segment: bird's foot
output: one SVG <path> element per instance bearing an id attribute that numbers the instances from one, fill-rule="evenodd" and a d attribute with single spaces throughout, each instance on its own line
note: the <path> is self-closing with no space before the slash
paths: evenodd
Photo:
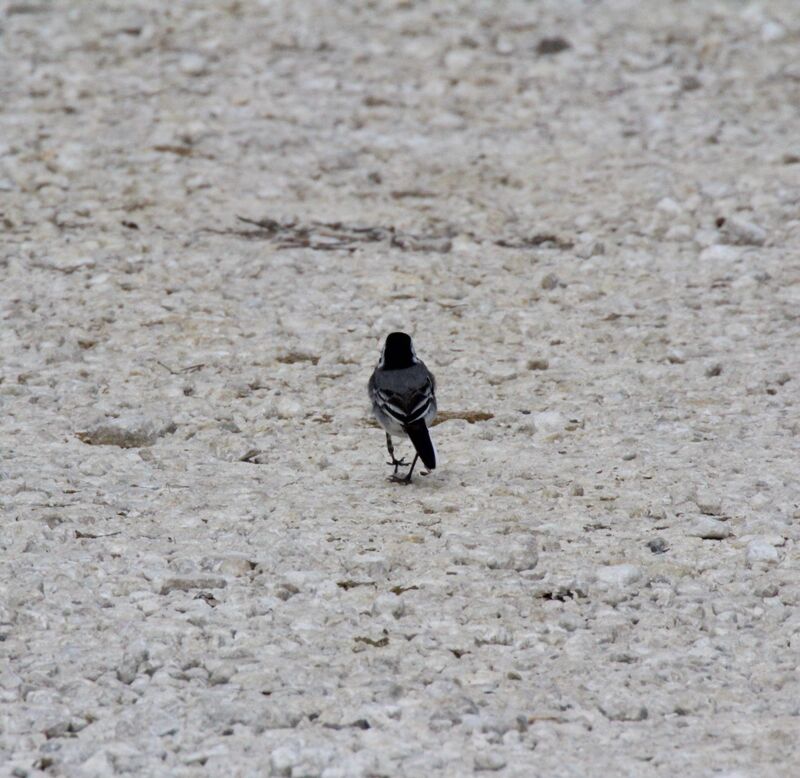
<path id="1" fill-rule="evenodd" d="M 392 460 L 386 463 L 387 465 L 394 466 L 394 470 L 395 476 L 399 468 L 407 466 L 411 463 L 406 462 L 404 458 L 398 460 L 393 457 Z"/>
<path id="2" fill-rule="evenodd" d="M 396 474 L 391 475 L 388 480 L 394 483 L 405 485 L 411 484 L 411 472 L 404 476 L 400 476 Z"/>

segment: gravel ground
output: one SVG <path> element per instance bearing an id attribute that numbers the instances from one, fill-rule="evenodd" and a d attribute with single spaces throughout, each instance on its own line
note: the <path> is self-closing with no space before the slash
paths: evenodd
<path id="1" fill-rule="evenodd" d="M 503 776 L 795 776 L 800 758 L 800 492 L 798 488 L 800 352 L 800 23 L 795 0 L 468 2 L 204 2 L 13 0 L 0 5 L 4 65 L 0 70 L 0 316 L 0 543 L 0 764 L 13 776 L 462 776 L 485 770 Z M 419 354 L 437 375 L 442 422 L 433 431 L 443 466 L 405 488 L 388 482 L 383 434 L 369 419 L 365 386 L 387 331 L 413 332 Z"/>

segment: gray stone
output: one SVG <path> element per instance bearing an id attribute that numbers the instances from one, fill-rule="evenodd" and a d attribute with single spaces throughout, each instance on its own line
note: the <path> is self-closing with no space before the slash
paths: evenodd
<path id="1" fill-rule="evenodd" d="M 540 283 L 541 288 L 547 291 L 551 291 L 559 287 L 560 281 L 559 277 L 554 273 L 549 273 L 543 277 Z"/>
<path id="2" fill-rule="evenodd" d="M 197 576 L 195 577 L 175 577 L 164 580 L 159 587 L 159 593 L 165 595 L 175 591 L 190 591 L 196 589 L 205 589 L 224 588 L 228 584 L 224 578 L 209 576 Z"/>
<path id="3" fill-rule="evenodd" d="M 706 539 L 721 540 L 732 536 L 733 532 L 727 523 L 713 519 L 707 516 L 702 516 L 694 522 L 688 532 L 690 536 Z"/>
<path id="4" fill-rule="evenodd" d="M 90 445 L 104 445 L 128 448 L 151 446 L 162 436 L 172 433 L 176 430 L 176 426 L 172 421 L 147 417 L 143 415 L 130 413 L 103 420 L 91 424 L 75 434 L 81 441 Z"/>
<path id="5" fill-rule="evenodd" d="M 536 371 L 547 370 L 549 367 L 549 360 L 541 357 L 527 359 L 528 360 L 526 364 L 529 370 L 538 370 Z"/>

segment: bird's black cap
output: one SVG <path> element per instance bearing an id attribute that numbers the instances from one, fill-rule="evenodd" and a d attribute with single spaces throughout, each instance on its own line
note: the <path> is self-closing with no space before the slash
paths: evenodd
<path id="1" fill-rule="evenodd" d="M 393 332 L 387 336 L 383 350 L 381 362 L 382 368 L 388 370 L 401 369 L 410 367 L 418 361 L 414 351 L 411 337 L 407 334 L 403 332 Z"/>

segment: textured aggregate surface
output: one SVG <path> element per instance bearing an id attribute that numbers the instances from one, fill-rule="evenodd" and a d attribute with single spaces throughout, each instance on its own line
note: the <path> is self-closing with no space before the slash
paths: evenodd
<path id="1" fill-rule="evenodd" d="M 81 2 L 25 0 L 0 4 L 0 281 L 0 765 L 14 776 L 465 776 L 792 776 L 800 762 L 800 457 L 800 23 L 795 0 L 749 4 L 731 1 L 371 2 Z M 389 483 L 382 432 L 369 422 L 365 385 L 387 331 L 413 332 L 419 354 L 437 375 L 443 422 L 432 430 L 444 466 L 406 488 Z"/>

